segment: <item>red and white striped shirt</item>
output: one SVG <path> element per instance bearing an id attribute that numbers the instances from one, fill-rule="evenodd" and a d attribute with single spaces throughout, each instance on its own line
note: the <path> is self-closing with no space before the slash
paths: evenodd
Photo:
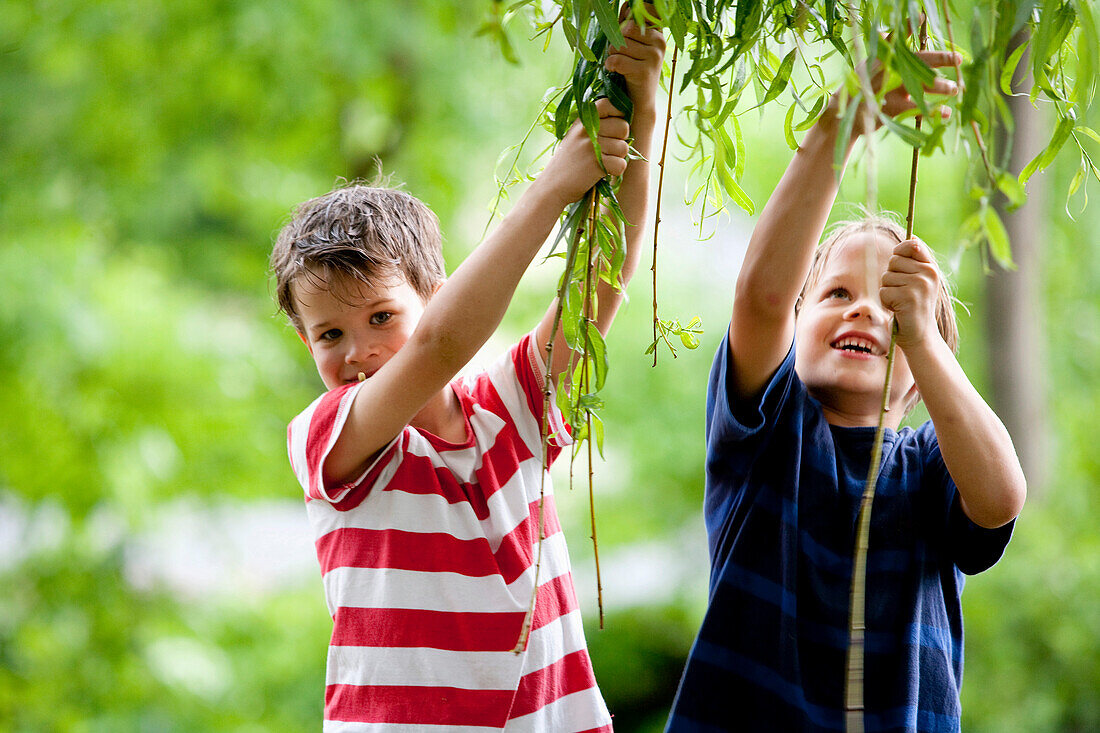
<path id="1" fill-rule="evenodd" d="M 407 425 L 358 480 L 342 487 L 325 487 L 321 481 L 323 461 L 339 435 L 359 384 L 341 387 L 324 394 L 292 421 L 287 432 L 291 464 L 305 491 L 327 602 L 334 624 L 328 656 L 324 731 L 611 731 L 611 720 L 592 673 L 565 545 L 547 475 L 544 487 L 544 539 L 536 605 L 526 651 L 513 653 L 534 588 L 539 494 L 543 471 L 540 432 L 544 367 L 529 334 L 485 372 L 452 382 L 467 422 L 467 442 L 457 445 Z M 555 406 L 551 418 L 553 458 L 570 438 Z"/>

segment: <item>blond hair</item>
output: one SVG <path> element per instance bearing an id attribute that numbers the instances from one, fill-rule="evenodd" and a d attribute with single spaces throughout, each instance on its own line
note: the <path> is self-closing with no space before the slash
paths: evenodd
<path id="1" fill-rule="evenodd" d="M 842 221 L 834 225 L 816 249 L 809 273 L 795 305 L 796 317 L 804 298 L 817 283 L 830 255 L 841 244 L 851 237 L 860 234 L 873 233 L 899 244 L 906 239 L 906 230 L 900 223 L 886 215 L 866 213 L 861 219 Z M 957 354 L 959 337 L 951 285 L 939 265 L 932 249 L 928 248 L 932 262 L 939 275 L 939 283 L 935 313 L 938 331 L 953 353 Z M 905 415 L 909 413 L 919 400 L 919 396 L 905 405 Z"/>
<path id="2" fill-rule="evenodd" d="M 324 195 L 304 202 L 296 208 L 290 220 L 278 234 L 270 258 L 270 266 L 276 281 L 276 298 L 279 308 L 299 332 L 303 329 L 293 292 L 294 283 L 304 279 L 342 299 L 347 293 L 347 285 L 356 282 L 374 288 L 397 277 L 404 278 L 425 303 L 446 276 L 442 253 L 442 240 L 437 217 L 427 206 L 410 194 L 396 189 L 351 182 Z"/>

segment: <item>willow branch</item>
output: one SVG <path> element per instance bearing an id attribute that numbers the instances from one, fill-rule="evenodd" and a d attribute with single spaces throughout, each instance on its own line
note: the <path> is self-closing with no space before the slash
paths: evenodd
<path id="1" fill-rule="evenodd" d="M 544 506 L 546 477 L 549 471 L 549 418 L 551 407 L 554 345 L 561 326 L 564 303 L 571 280 L 571 274 L 583 237 L 583 227 L 572 233 L 566 259 L 565 270 L 559 284 L 554 321 L 545 349 L 546 367 L 543 389 L 543 412 L 540 425 L 540 437 L 542 452 L 542 470 L 540 480 L 537 520 L 537 534 L 538 540 L 536 556 L 534 584 L 531 600 L 523 621 L 516 647 L 512 651 L 517 654 L 522 653 L 526 647 L 536 603 L 539 584 L 544 534 Z M 597 195 L 594 187 L 586 194 L 581 206 L 592 207 Z"/>
<path id="2" fill-rule="evenodd" d="M 663 137 L 659 167 L 659 171 L 655 209 L 653 241 L 652 276 L 653 341 L 655 345 L 658 341 L 659 321 L 657 295 L 657 276 L 658 232 L 660 223 L 661 203 L 665 170 L 666 153 L 672 117 L 672 107 L 675 85 L 675 78 L 678 48 L 674 46 L 671 62 L 670 80 L 668 86 L 668 100 L 666 114 L 666 123 Z M 653 366 L 657 367 L 658 357 L 658 349 L 654 347 L 653 358 Z"/>

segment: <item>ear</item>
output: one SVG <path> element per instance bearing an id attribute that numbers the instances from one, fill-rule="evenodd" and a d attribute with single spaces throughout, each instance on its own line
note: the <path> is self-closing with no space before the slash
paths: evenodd
<path id="1" fill-rule="evenodd" d="M 428 298 L 429 301 L 435 294 L 446 282 L 448 278 L 444 278 L 439 281 L 433 286 L 432 291 Z"/>
<path id="2" fill-rule="evenodd" d="M 903 417 L 908 416 L 920 401 L 921 398 L 919 390 L 915 382 L 906 393 L 903 399 L 902 404 L 904 410 Z"/>
<path id="3" fill-rule="evenodd" d="M 305 344 L 311 356 L 313 352 L 311 344 L 309 343 L 304 334 L 300 331 L 295 330 L 301 341 Z"/>

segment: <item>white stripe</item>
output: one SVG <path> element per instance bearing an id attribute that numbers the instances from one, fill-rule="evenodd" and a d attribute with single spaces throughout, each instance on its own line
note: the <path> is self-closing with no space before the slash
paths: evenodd
<path id="1" fill-rule="evenodd" d="M 582 731 L 611 724 L 611 719 L 598 688 L 593 687 L 563 697 L 530 714 L 510 720 L 504 730 L 508 733 L 565 733 L 571 731 Z"/>
<path id="2" fill-rule="evenodd" d="M 416 609 L 456 612 L 500 612 L 527 611 L 535 570 L 533 563 L 513 582 L 506 585 L 502 576 L 471 577 L 449 572 L 426 572 L 406 570 L 340 567 L 332 570 L 324 576 L 323 583 L 331 615 L 337 607 Z M 543 585 L 570 571 L 564 535 L 560 532 L 545 539 L 539 581 Z"/>
<path id="3" fill-rule="evenodd" d="M 374 723 L 333 721 L 325 720 L 323 726 L 323 733 L 499 733 L 501 729 L 495 727 L 450 725 Z"/>
<path id="4" fill-rule="evenodd" d="M 380 530 L 393 529 L 412 532 L 449 534 L 461 540 L 485 538 L 489 541 L 491 550 L 495 553 L 505 538 L 527 519 L 531 503 L 537 500 L 542 467 L 540 459 L 531 458 L 521 463 L 514 474 L 488 500 L 488 515 L 485 520 L 479 520 L 468 502 L 451 504 L 440 494 L 411 493 L 398 489 L 384 490 L 397 468 L 396 458 L 384 469 L 362 503 L 350 511 L 340 511 L 325 502 L 314 501 L 307 504 L 307 512 L 316 538 L 340 528 Z M 551 480 L 547 475 L 544 490 L 545 495 L 553 495 Z"/>
<path id="5" fill-rule="evenodd" d="M 511 359 L 503 358 L 494 363 L 487 372 L 490 382 L 508 411 L 521 438 L 530 451 L 541 459 L 542 452 L 539 420 L 537 416 L 532 414 L 526 395 L 518 378 L 515 365 Z M 518 359 L 527 359 L 527 354 L 518 354 Z M 555 402 L 551 396 L 551 406 Z"/>
<path id="6" fill-rule="evenodd" d="M 586 649 L 586 645 L 579 610 L 575 610 L 546 625 L 530 632 L 530 640 L 523 667 L 522 674 L 527 675 L 538 671 L 558 662 L 569 654 Z"/>
<path id="7" fill-rule="evenodd" d="M 308 495 L 309 485 L 309 469 L 306 459 L 306 449 L 309 426 L 314 412 L 321 398 L 319 397 L 291 422 L 288 437 L 288 451 L 293 471 L 303 489 Z"/>
<path id="8" fill-rule="evenodd" d="M 513 690 L 519 678 L 523 657 L 511 651 L 493 652 L 453 651 L 419 647 L 413 648 L 330 646 L 328 657 L 326 684 L 386 686 L 441 686 L 472 690 Z"/>

